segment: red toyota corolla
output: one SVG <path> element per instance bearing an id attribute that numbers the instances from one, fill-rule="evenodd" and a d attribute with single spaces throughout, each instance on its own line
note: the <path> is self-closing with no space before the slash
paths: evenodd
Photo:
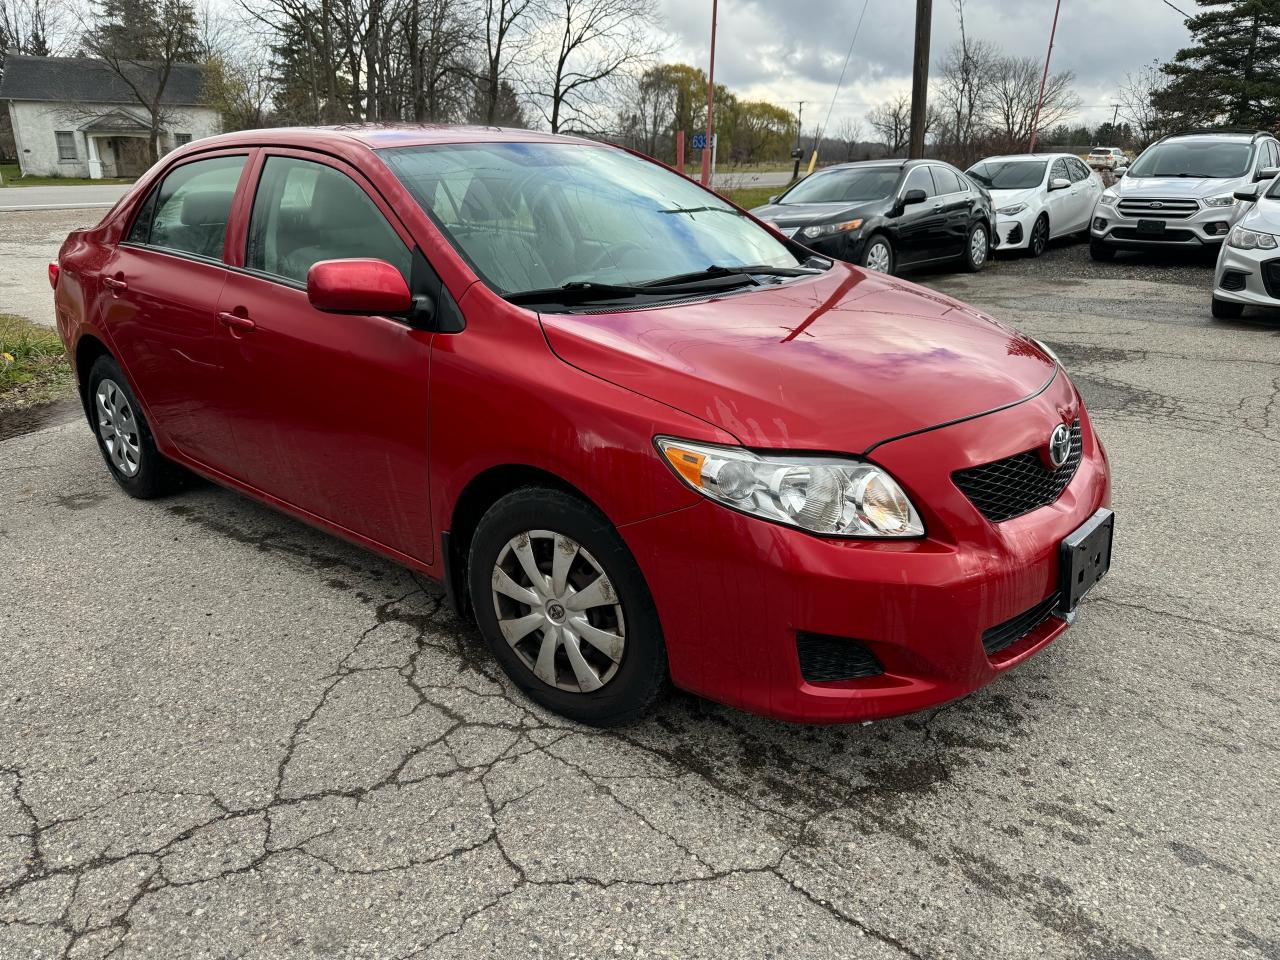
<path id="1" fill-rule="evenodd" d="M 897 279 L 822 258 L 669 169 L 611 146 L 517 130 L 417 128 L 250 131 L 198 141 L 167 156 L 95 228 L 71 234 L 51 270 L 60 331 L 74 359 L 87 415 L 112 475 L 128 494 L 146 499 L 172 490 L 190 469 L 440 580 L 457 608 L 470 611 L 509 677 L 543 706 L 588 723 L 620 723 L 646 710 L 667 683 L 762 714 L 807 722 L 865 721 L 934 705 L 977 689 L 1063 632 L 1083 595 L 1109 567 L 1112 526 L 1107 459 L 1074 386 L 1047 348 L 961 303 Z"/>

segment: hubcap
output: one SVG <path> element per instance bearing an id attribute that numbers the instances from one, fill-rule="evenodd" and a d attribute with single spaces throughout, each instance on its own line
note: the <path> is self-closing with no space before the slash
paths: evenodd
<path id="1" fill-rule="evenodd" d="M 985 230 L 979 227 L 974 232 L 971 238 L 970 249 L 971 257 L 973 264 L 979 266 L 985 261 L 987 254 L 987 239 Z"/>
<path id="2" fill-rule="evenodd" d="M 1038 220 L 1033 231 L 1032 242 L 1037 252 L 1042 251 L 1046 245 L 1047 235 L 1047 224 L 1042 220 Z"/>
<path id="3" fill-rule="evenodd" d="M 880 240 L 872 245 L 866 256 L 865 268 L 879 272 L 887 272 L 889 267 L 890 253 L 888 246 Z"/>
<path id="4" fill-rule="evenodd" d="M 534 675 L 547 684 L 565 691 L 587 693 L 602 687 L 615 676 L 625 648 L 625 624 L 621 603 L 602 566 L 588 551 L 564 535 L 544 530 L 531 530 L 513 537 L 501 550 L 492 573 L 492 596 L 499 627 L 506 641 Z"/>
<path id="5" fill-rule="evenodd" d="M 103 379 L 98 385 L 95 395 L 95 406 L 99 433 L 112 466 L 125 477 L 132 477 L 140 470 L 141 454 L 136 417 L 127 398 L 116 382 L 110 379 Z"/>

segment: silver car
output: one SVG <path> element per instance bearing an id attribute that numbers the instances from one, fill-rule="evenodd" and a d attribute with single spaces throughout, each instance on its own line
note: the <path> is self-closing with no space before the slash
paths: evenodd
<path id="1" fill-rule="evenodd" d="M 1280 180 L 1273 180 L 1268 186 L 1256 185 L 1239 190 L 1236 195 L 1239 201 L 1252 204 L 1234 226 L 1220 252 L 1216 269 L 1211 312 L 1216 319 L 1240 318 L 1245 306 L 1280 308 Z"/>
<path id="2" fill-rule="evenodd" d="M 1275 176 L 1280 163 L 1280 143 L 1270 134 L 1211 133 L 1168 136 L 1148 147 L 1115 184 L 1103 192 L 1094 210 L 1091 228 L 1091 254 L 1095 260 L 1111 260 L 1119 249 L 1219 248 L 1246 206 L 1234 196 L 1236 191 Z"/>

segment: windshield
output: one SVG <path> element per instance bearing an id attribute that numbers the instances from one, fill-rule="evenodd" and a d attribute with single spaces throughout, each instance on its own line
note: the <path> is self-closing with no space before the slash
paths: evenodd
<path id="1" fill-rule="evenodd" d="M 721 199 L 667 169 L 613 148 L 569 143 L 471 143 L 426 145 L 381 150 L 381 156 L 450 240 L 489 285 L 506 295 L 576 284 L 640 284 L 710 268 L 759 265 L 794 269 L 800 262 L 782 241 Z"/>
<path id="2" fill-rule="evenodd" d="M 989 189 L 1024 189 L 1039 186 L 1043 181 L 1048 161 L 1035 161 L 1017 160 L 1015 161 L 984 161 L 969 169 L 966 173 Z"/>
<path id="3" fill-rule="evenodd" d="M 867 202 L 888 198 L 894 191 L 901 175 L 901 168 L 896 167 L 842 168 L 819 172 L 802 181 L 780 199 L 782 204 L 803 203 L 846 203 Z"/>
<path id="4" fill-rule="evenodd" d="M 1128 175 L 1135 178 L 1156 177 L 1232 178 L 1242 176 L 1248 168 L 1252 149 L 1250 142 L 1201 140 L 1173 140 L 1155 145 L 1145 151 L 1131 167 Z"/>

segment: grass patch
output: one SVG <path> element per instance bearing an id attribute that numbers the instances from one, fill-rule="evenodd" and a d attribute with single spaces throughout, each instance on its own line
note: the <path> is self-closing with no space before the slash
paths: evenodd
<path id="1" fill-rule="evenodd" d="M 0 313 L 0 412 L 50 401 L 68 392 L 73 384 L 72 372 L 64 347 L 55 329 L 35 324 L 21 318 Z"/>
<path id="2" fill-rule="evenodd" d="M 783 186 L 766 186 L 722 191 L 723 196 L 745 209 L 749 209 L 766 204 L 769 197 L 783 192 L 787 188 Z"/>
<path id="3" fill-rule="evenodd" d="M 0 175 L 3 179 L 0 188 L 34 186 L 108 184 L 125 184 L 134 182 L 132 178 L 96 179 L 73 177 L 43 176 L 34 176 L 22 177 L 19 164 L 14 163 L 0 164 Z"/>

